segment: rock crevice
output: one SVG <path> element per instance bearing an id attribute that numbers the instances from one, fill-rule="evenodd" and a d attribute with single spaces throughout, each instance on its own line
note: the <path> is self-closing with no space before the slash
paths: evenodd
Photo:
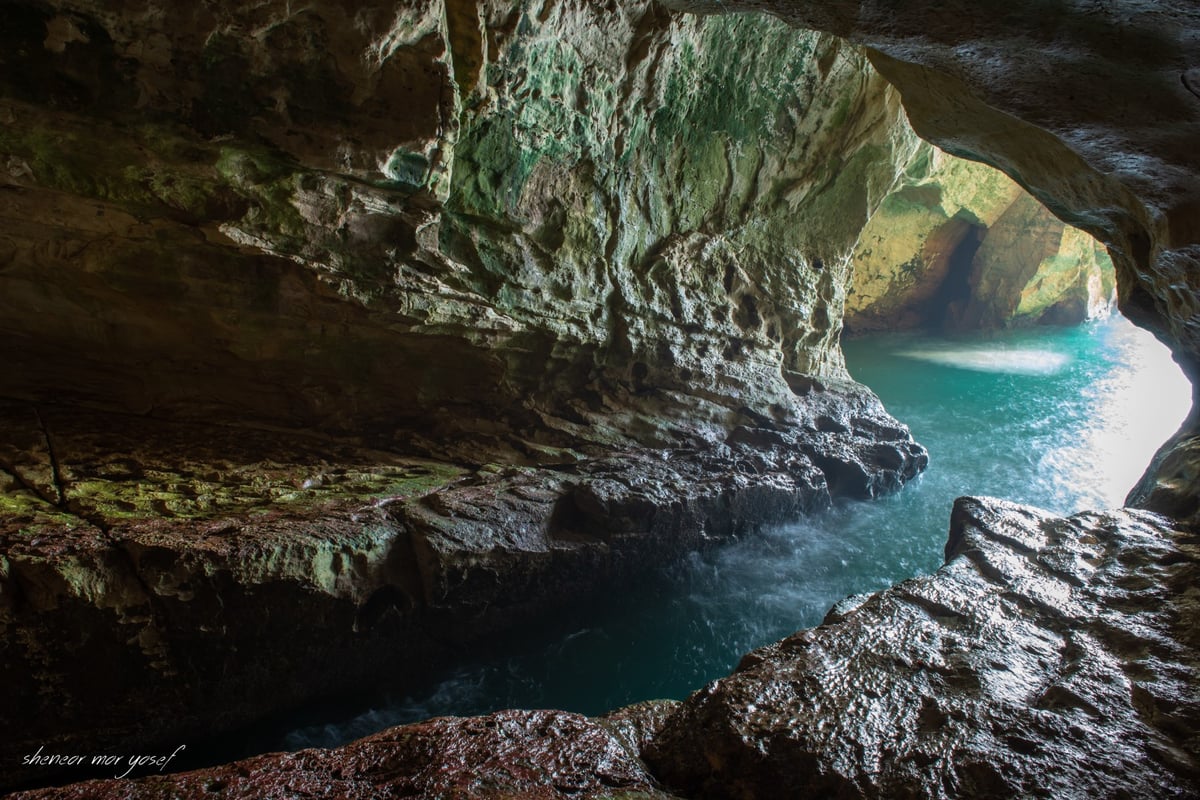
<path id="1" fill-rule="evenodd" d="M 683 702 L 646 702 L 592 721 L 557 711 L 508 711 L 477 718 L 446 718 L 395 728 L 340 748 L 263 756 L 225 766 L 130 782 L 104 781 L 14 795 L 25 800 L 54 797 L 201 797 L 215 786 L 226 797 L 251 797 L 307 785 L 364 797 L 400 792 L 536 797 L 737 797 L 824 796 L 851 797 L 1196 797 L 1200 781 L 1200 707 L 1196 698 L 1198 608 L 1192 591 L 1200 570 L 1197 537 L 1154 514 L 1139 511 L 1087 512 L 1066 519 L 998 500 L 962 497 L 953 512 L 945 565 L 935 573 L 834 607 L 821 625 L 750 653 L 730 676 L 713 682 Z"/>
<path id="2" fill-rule="evenodd" d="M 79 749 L 163 746 L 183 736 L 201 739 L 358 682 L 425 680 L 469 646 L 485 645 L 525 624 L 701 549 L 829 505 L 832 491 L 863 496 L 894 490 L 926 465 L 926 452 L 883 412 L 874 397 L 850 384 L 824 392 L 824 431 L 741 425 L 724 442 L 703 448 L 623 452 L 551 465 L 460 467 L 371 448 L 353 441 L 153 420 L 59 407 L 5 406 L 1 415 L 6 441 L 32 443 L 27 453 L 42 454 L 40 494 L 14 480 L 5 487 L 0 611 L 2 676 L 17 700 L 0 712 L 0 720 L 12 732 L 0 747 L 6 781 L 29 780 L 30 770 L 9 768 L 42 743 Z M 53 441 L 65 501 L 54 501 L 46 435 Z M 828 454 L 822 464 L 805 455 L 810 450 Z M 82 661 L 95 665 L 86 672 L 66 667 Z"/>

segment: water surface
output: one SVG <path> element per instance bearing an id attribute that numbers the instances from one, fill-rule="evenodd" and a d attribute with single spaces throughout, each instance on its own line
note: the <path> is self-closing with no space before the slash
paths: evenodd
<path id="1" fill-rule="evenodd" d="M 575 608 L 563 622 L 566 634 L 533 635 L 507 653 L 462 666 L 442 682 L 415 694 L 381 693 L 368 707 L 325 716 L 326 721 L 292 730 L 270 747 L 332 746 L 394 725 L 440 715 L 471 715 L 510 707 L 557 708 L 595 715 L 641 699 L 683 697 L 710 680 L 728 673 L 743 653 L 819 622 L 831 605 L 846 596 L 880 589 L 940 566 L 952 501 L 965 494 L 998 496 L 1067 514 L 1084 509 L 1118 507 L 1160 443 L 1172 434 L 1185 417 L 1191 392 L 1163 346 L 1119 317 L 1073 329 L 1012 333 L 947 340 L 920 336 L 875 336 L 844 343 L 851 374 L 871 387 L 931 452 L 928 472 L 897 495 L 869 503 L 842 502 L 829 511 L 692 558 L 649 579 L 645 585 L 607 600 L 603 609 Z"/>

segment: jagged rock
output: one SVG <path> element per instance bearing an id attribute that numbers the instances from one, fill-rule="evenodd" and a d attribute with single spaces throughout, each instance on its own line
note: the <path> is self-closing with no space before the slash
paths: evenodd
<path id="1" fill-rule="evenodd" d="M 666 12 L 658 3 L 467 3 L 418 0 L 351 10 L 338 3 L 231 5 L 203 9 L 66 1 L 6 3 L 0 11 L 0 120 L 0 193 L 0 339 L 6 364 L 0 394 L 170 415 L 381 434 L 420 430 L 446 454 L 459 441 L 499 449 L 523 441 L 561 447 L 586 442 L 659 447 L 724 436 L 743 406 L 770 418 L 794 412 L 783 370 L 846 379 L 837 342 L 848 259 L 859 230 L 917 144 L 891 91 L 854 47 L 762 17 L 699 18 Z"/>
<path id="2" fill-rule="evenodd" d="M 47 426 L 15 406 L 9 462 L 4 669 L 25 699 L 8 710 L 5 755 L 34 740 L 134 742 L 213 732 L 375 674 L 433 668 L 446 652 L 704 545 L 828 503 L 830 491 L 865 497 L 895 489 L 925 464 L 924 450 L 846 375 L 837 343 L 849 255 L 861 227 L 917 144 L 893 93 L 854 47 L 762 17 L 699 19 L 651 4 L 406 2 L 361 8 L 326 2 L 188 7 L 68 2 L 11 2 L 0 7 L 0 195 L 1 394 L 39 401 Z M 315 441 L 245 428 L 321 430 Z M 139 413 L 147 420 L 70 410 L 68 405 Z M 120 669 L 71 670 L 83 660 Z M 51 694 L 70 700 L 50 714 Z"/>
<path id="3" fill-rule="evenodd" d="M 932 576 L 917 578 L 835 609 L 823 624 L 746 655 L 734 673 L 705 687 L 682 704 L 647 748 L 647 761 L 668 786 L 689 797 L 1049 797 L 1200 797 L 1200 697 L 1197 693 L 1200 611 L 1192 588 L 1200 576 L 1200 547 L 1194 534 L 1177 529 L 1165 518 L 1139 511 L 1087 512 L 1065 519 L 998 500 L 962 498 L 955 504 L 945 566 Z"/>
<path id="4" fill-rule="evenodd" d="M 1120 312 L 1166 342 L 1193 384 L 1200 373 L 1200 171 L 1193 142 L 1200 138 L 1200 101 L 1196 95 L 1194 30 L 1200 29 L 1200 9 L 1190 0 L 1093 5 L 961 1 L 896 7 L 855 0 L 797 4 L 780 0 L 669 0 L 672 8 L 715 12 L 766 10 L 797 26 L 836 34 L 867 47 L 873 64 L 901 92 L 908 117 L 920 135 L 955 155 L 989 163 L 1012 177 L 1063 220 L 1091 234 L 1107 246 L 1114 263 Z M 1143 489 L 1157 482 L 1165 491 L 1139 490 L 1129 500 L 1155 510 L 1187 509 L 1196 523 L 1195 490 L 1177 489 L 1197 472 L 1196 418 L 1182 434 L 1166 444 L 1143 481 Z"/>
<path id="5" fill-rule="evenodd" d="M 200 420 L 215 419 L 361 433 L 398 445 L 382 462 L 430 455 L 474 469 L 485 462 L 559 467 L 634 451 L 632 473 L 663 450 L 729 461 L 728 472 L 689 496 L 692 512 L 713 508 L 723 488 L 762 485 L 777 508 L 802 508 L 827 474 L 865 494 L 891 487 L 917 457 L 904 439 L 875 450 L 842 446 L 849 426 L 824 387 L 845 378 L 836 345 L 848 258 L 858 232 L 916 146 L 892 92 L 844 42 L 753 17 L 686 18 L 653 4 L 399 2 L 391 5 L 269 3 L 183 6 L 14 1 L 0 5 L 0 289 L 1 393 Z M 429 535 L 419 581 L 375 568 L 312 569 L 314 558 L 367 548 L 350 508 L 281 510 L 251 531 L 175 519 L 172 495 L 118 498 L 159 518 L 114 524 L 67 497 L 85 478 L 27 422 L 13 439 L 7 507 L 22 518 L 0 563 L 5 613 L 42 616 L 4 644 L 20 654 L 3 666 L 12 687 L 30 679 L 23 658 L 39 662 L 43 679 L 79 694 L 89 675 L 59 668 L 123 646 L 115 665 L 129 681 L 148 676 L 153 700 L 173 646 L 186 654 L 218 630 L 177 626 L 180 645 L 154 635 L 171 616 L 246 612 L 238 651 L 214 650 L 189 669 L 206 676 L 230 651 L 243 655 L 303 617 L 344 634 L 288 670 L 236 677 L 242 690 L 274 684 L 248 702 L 269 704 L 326 679 L 358 624 L 379 632 L 427 594 L 517 612 L 558 591 L 556 557 L 590 575 L 603 548 L 588 515 L 613 509 L 636 530 L 663 524 L 653 487 L 552 470 L 529 479 L 501 468 L 475 485 L 373 507 L 381 533 L 395 541 L 406 508 Z M 1200 129 L 1190 39 L 1200 20 L 1191 0 L 1136 4 L 948 3 L 906 7 L 852 1 L 672 3 L 671 7 L 772 8 L 787 20 L 851 38 L 901 91 L 916 128 L 954 152 L 999 165 L 1063 218 L 1102 237 L 1114 253 L 1122 310 L 1167 340 L 1191 376 L 1200 373 L 1196 140 Z M 1195 515 L 1194 420 L 1133 498 L 1153 507 Z M 480 553 L 485 530 L 510 523 L 515 595 L 506 596 L 493 568 L 453 573 L 453 537 Z M 1146 749 L 1125 697 L 1108 698 L 1134 747 L 1071 709 L 1094 740 L 1065 737 L 1065 746 Z M 1168 756 L 1129 766 L 1135 787 L 1178 787 Z M 780 465 L 770 442 L 776 432 L 831 445 Z M 201 578 L 236 600 L 227 612 L 186 598 Z M 1144 689 L 1168 724 L 1172 665 Z M 1029 764 L 1050 762 L 982 728 L 982 741 Z M 199 692 L 192 713 L 207 713 L 207 683 L 178 681 L 171 692 Z M 1152 584 L 1136 603 L 1171 607 Z M 1009 785 L 981 767 L 962 780 Z M 751 524 L 735 504 L 719 525 Z M 454 525 L 438 509 L 476 514 Z M 53 696 L 23 697 L 18 714 Z M 213 500 L 235 505 L 259 489 Z M 56 704 L 39 725 L 64 718 Z"/>
<path id="6" fill-rule="evenodd" d="M 896 191 L 888 195 L 865 226 L 854 254 L 852 283 L 847 292 L 845 324 L 850 331 L 899 330 L 915 328 L 984 329 L 1034 323 L 1073 324 L 1106 313 L 1116 294 L 1112 264 L 1105 250 L 1086 234 L 1061 222 L 1008 177 L 985 165 L 961 160 L 924 145 L 914 158 Z"/>
<path id="7" fill-rule="evenodd" d="M 668 12 L 656 2 L 623 3 L 614 9 L 545 0 L 476 4 L 425 0 L 354 10 L 318 1 L 297 12 L 285 1 L 197 10 L 64 1 L 5 3 L 0 18 L 5 70 L 0 82 L 0 192 L 0 334 L 6 364 L 0 394 L 167 415 L 373 433 L 422 429 L 436 442 L 524 439 L 562 447 L 573 439 L 666 447 L 690 436 L 721 437 L 740 407 L 773 417 L 795 403 L 783 372 L 847 379 L 837 345 L 851 256 L 862 228 L 920 147 L 892 92 L 855 47 L 760 16 L 700 18 Z"/>
<path id="8" fill-rule="evenodd" d="M 12 444 L 0 450 L 0 472 L 7 480 L 0 531 L 0 674 L 13 698 L 0 711 L 0 725 L 11 732 L 0 744 L 0 780 L 11 784 L 35 776 L 19 759 L 41 746 L 59 750 L 144 747 L 207 737 L 311 698 L 382 679 L 401 683 L 427 677 L 467 645 L 480 644 L 609 587 L 623 584 L 686 553 L 828 505 L 833 491 L 864 496 L 898 486 L 925 466 L 927 455 L 861 386 L 828 387 L 811 404 L 821 421 L 770 429 L 742 426 L 724 443 L 693 450 L 636 451 L 555 464 L 562 454 L 546 453 L 551 465 L 459 467 L 370 448 L 345 440 L 160 421 L 72 409 L 12 404 L 0 407 L 0 434 Z M 820 466 L 804 453 L 827 453 Z"/>
<path id="9" fill-rule="evenodd" d="M 335 750 L 270 755 L 181 775 L 89 783 L 16 795 L 21 798 L 200 797 L 205 790 L 233 797 L 266 796 L 318 786 L 350 796 L 383 796 L 401 789 L 430 796 L 496 791 L 535 797 L 627 791 L 665 797 L 659 786 L 685 797 L 1050 797 L 1200 797 L 1200 697 L 1196 695 L 1200 610 L 1192 590 L 1200 574 L 1200 546 L 1194 533 L 1177 530 L 1165 518 L 1143 511 L 1086 512 L 1066 519 L 1002 501 L 962 497 L 955 505 L 945 567 L 934 574 L 837 605 L 821 625 L 747 655 L 735 672 L 682 702 L 644 702 L 593 721 L 560 712 L 504 712 L 473 719 L 442 719 L 393 729 Z"/>
<path id="10" fill-rule="evenodd" d="M 556 711 L 503 711 L 479 718 L 441 718 L 388 730 L 337 749 L 266 755 L 219 767 L 134 781 L 96 780 L 59 789 L 14 793 L 13 800 L 85 798 L 89 800 L 207 800 L 214 797 L 262 800 L 266 798 L 310 796 L 368 800 L 397 797 L 415 797 L 552 800 L 556 798 L 667 800 L 674 796 L 660 790 L 632 750 L 602 721 Z"/>

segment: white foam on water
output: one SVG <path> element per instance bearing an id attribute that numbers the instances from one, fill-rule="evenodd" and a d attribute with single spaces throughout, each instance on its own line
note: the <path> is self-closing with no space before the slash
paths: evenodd
<path id="1" fill-rule="evenodd" d="M 487 708 L 489 699 L 482 672 L 473 668 L 459 668 L 425 695 L 418 698 L 410 697 L 394 698 L 385 704 L 362 711 L 350 717 L 293 729 L 282 738 L 281 745 L 284 749 L 291 751 L 314 747 L 336 747 L 394 726 L 443 715 L 470 714 Z"/>
<path id="2" fill-rule="evenodd" d="M 873 591 L 939 567 L 954 498 L 962 494 L 995 494 L 1067 514 L 1080 509 L 1117 507 L 1161 443 L 1176 429 L 1190 408 L 1190 387 L 1166 349 L 1148 334 L 1117 318 L 1091 330 L 1096 338 L 1080 350 L 1077 335 L 1057 332 L 1059 349 L 1012 343 L 911 343 L 903 358 L 979 372 L 1062 377 L 1047 381 L 993 380 L 903 364 L 896 383 L 929 391 L 932 396 L 907 412 L 928 430 L 933 462 L 930 470 L 899 493 L 868 502 L 841 501 L 833 508 L 684 559 L 671 580 L 650 586 L 651 592 L 613 599 L 617 616 L 591 619 L 541 647 L 457 669 L 441 683 L 416 696 L 392 697 L 377 707 L 339 721 L 292 731 L 284 742 L 287 748 L 337 745 L 392 725 L 440 715 L 485 713 L 503 707 L 555 707 L 599 713 L 572 705 L 583 701 L 563 688 L 586 684 L 608 709 L 649 697 L 679 696 L 732 669 L 742 654 L 820 621 L 832 605 L 844 597 Z M 991 396 L 980 396 L 978 385 L 1008 384 Z M 631 682 L 639 694 L 625 694 Z M 1097 371 L 1111 360 L 1111 371 Z"/>
<path id="3" fill-rule="evenodd" d="M 950 349 L 936 348 L 907 350 L 897 352 L 899 356 L 941 365 L 975 371 L 1027 375 L 1050 375 L 1058 373 L 1071 363 L 1072 359 L 1069 355 L 1047 349 L 986 347 L 964 347 Z"/>

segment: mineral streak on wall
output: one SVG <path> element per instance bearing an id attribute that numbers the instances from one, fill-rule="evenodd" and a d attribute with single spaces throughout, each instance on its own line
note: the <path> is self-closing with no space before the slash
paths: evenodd
<path id="1" fill-rule="evenodd" d="M 1100 88 L 1151 107 L 1136 119 L 1180 122 L 1138 130 L 1162 160 L 1137 161 L 1115 134 L 1056 138 L 1020 115 L 1056 123 L 1036 91 L 995 97 L 1030 76 L 1076 74 L 1052 69 L 986 74 L 997 59 L 963 42 L 962 19 L 1006 43 L 1042 11 L 971 3 L 931 20 L 922 6 L 882 20 L 856 2 L 786 3 L 788 21 L 829 32 L 800 31 L 768 16 L 688 16 L 654 3 L 405 1 L 199 4 L 17 0 L 0 5 L 0 389 L 0 500 L 0 675 L 11 702 L 1 707 L 0 781 L 33 780 L 13 767 L 24 753 L 169 748 L 384 673 L 400 678 L 680 555 L 829 503 L 834 495 L 870 497 L 896 489 L 926 465 L 926 453 L 867 389 L 848 380 L 837 344 L 854 256 L 872 214 L 904 174 L 919 193 L 921 148 L 880 68 L 899 86 L 918 129 L 960 154 L 987 158 L 1113 248 L 1123 308 L 1158 330 L 1195 367 L 1195 183 L 1156 130 L 1193 131 L 1171 103 L 1195 101 L 1185 82 L 1156 80 L 1175 28 L 1095 52 L 1140 54 L 1145 97 L 1115 79 Z M 493 719 L 508 732 L 575 731 L 607 765 L 612 748 L 635 748 L 652 725 L 629 720 L 623 744 L 585 720 L 518 714 Z M 1186 444 L 1142 490 L 1148 506 L 1195 511 Z M 1090 28 L 1065 11 L 1050 20 L 1087 45 Z M 1046 301 L 1023 288 L 1017 306 L 1038 314 Z M 487 723 L 429 727 L 431 737 L 488 727 Z M 614 785 L 644 785 L 630 765 Z M 898 630 L 888 617 L 862 630 Z M 720 709 L 687 717 L 720 722 Z M 838 34 L 875 46 L 866 53 Z"/>

